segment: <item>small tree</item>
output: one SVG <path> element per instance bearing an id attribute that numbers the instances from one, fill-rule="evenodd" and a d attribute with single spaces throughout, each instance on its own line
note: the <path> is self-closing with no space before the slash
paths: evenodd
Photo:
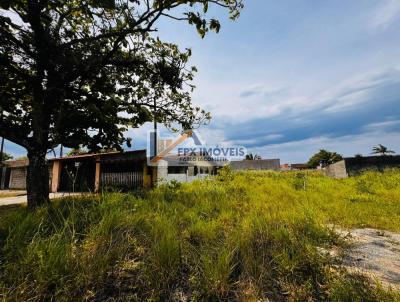
<path id="1" fill-rule="evenodd" d="M 81 163 L 80 162 L 76 162 L 74 165 L 74 168 L 76 169 L 69 170 L 67 165 L 65 168 L 67 173 L 67 174 L 71 181 L 72 185 L 72 192 L 75 193 L 75 186 L 77 178 L 79 173 L 79 169 L 81 165 Z"/>
<path id="2" fill-rule="evenodd" d="M 372 154 L 380 154 L 378 155 L 385 156 L 390 154 L 394 154 L 396 153 L 392 150 L 390 150 L 385 146 L 381 145 L 383 144 L 378 144 L 380 145 L 373 147 L 371 155 Z"/>
<path id="3" fill-rule="evenodd" d="M 13 156 L 9 154 L 4 152 L 5 153 L 0 153 L 0 162 L 2 162 L 8 160 L 13 159 Z"/>
<path id="4" fill-rule="evenodd" d="M 316 168 L 321 164 L 319 163 L 323 162 L 327 164 L 332 164 L 339 161 L 343 159 L 342 155 L 339 154 L 335 152 L 331 152 L 324 149 L 321 149 L 318 153 L 314 154 L 309 160 L 307 165 L 311 168 Z"/>

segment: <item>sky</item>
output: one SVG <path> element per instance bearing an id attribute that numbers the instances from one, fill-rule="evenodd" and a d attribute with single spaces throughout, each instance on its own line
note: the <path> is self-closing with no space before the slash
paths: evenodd
<path id="1" fill-rule="evenodd" d="M 208 16 L 218 18 L 223 26 L 219 34 L 210 33 L 202 40 L 194 29 L 178 21 L 164 20 L 158 24 L 158 33 L 163 40 L 176 43 L 182 48 L 191 48 L 193 53 L 190 63 L 199 69 L 194 82 L 197 87 L 193 95 L 193 102 L 211 112 L 213 118 L 209 124 L 197 130 L 208 144 L 233 145 L 244 145 L 250 152 L 259 154 L 264 158 L 280 158 L 281 163 L 306 162 L 310 156 L 322 148 L 338 152 L 346 156 L 358 154 L 369 155 L 373 146 L 381 143 L 400 154 L 400 0 L 328 0 L 322 1 L 300 0 L 281 1 L 277 0 L 247 0 L 239 20 L 232 22 L 223 9 L 211 8 Z M 152 127 L 148 124 L 138 129 L 129 130 L 127 135 L 133 138 L 133 149 L 146 148 L 146 132 Z M 24 155 L 25 150 L 7 142 L 6 151 L 17 156 Z"/>

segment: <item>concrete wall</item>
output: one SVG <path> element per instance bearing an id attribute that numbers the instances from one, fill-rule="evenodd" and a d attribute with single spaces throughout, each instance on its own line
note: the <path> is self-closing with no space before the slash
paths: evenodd
<path id="1" fill-rule="evenodd" d="M 368 157 L 364 157 L 346 158 L 343 160 L 334 164 L 327 166 L 324 170 L 324 172 L 327 176 L 337 178 L 344 178 L 357 175 L 365 171 L 369 170 L 373 170 L 382 171 L 389 168 L 400 168 L 400 156 L 370 156 Z"/>
<path id="2" fill-rule="evenodd" d="M 389 168 L 400 168 L 400 156 L 371 156 L 367 157 L 345 158 L 346 165 L 346 169 L 349 176 L 353 176 L 359 174 L 364 171 L 369 170 L 373 170 L 382 171 Z"/>
<path id="3" fill-rule="evenodd" d="M 167 174 L 164 178 L 160 178 L 159 180 L 159 184 L 166 183 L 173 181 L 182 182 L 192 182 L 196 180 L 203 179 L 211 175 L 207 174 L 199 174 L 195 176 L 189 176 L 186 174 Z"/>
<path id="4" fill-rule="evenodd" d="M 325 175 L 333 178 L 337 178 L 339 179 L 343 178 L 347 178 L 348 176 L 346 168 L 346 164 L 345 160 L 342 160 L 334 164 L 332 164 L 326 167 L 324 170 Z"/>
<path id="5" fill-rule="evenodd" d="M 200 174 L 194 175 L 194 167 L 188 167 L 187 173 L 168 173 L 168 162 L 163 160 L 158 161 L 157 174 L 157 184 L 161 184 L 166 183 L 173 181 L 182 182 L 191 182 L 196 180 L 203 179 L 211 175 L 207 174 Z"/>
<path id="6" fill-rule="evenodd" d="M 280 169 L 280 160 L 278 159 L 269 159 L 265 160 L 249 160 L 237 161 L 233 161 L 229 164 L 233 171 L 234 170 L 272 170 L 279 171 Z"/>
<path id="7" fill-rule="evenodd" d="M 26 167 L 17 167 L 15 168 L 11 168 L 10 181 L 9 185 L 9 189 L 26 189 L 26 177 L 27 171 Z"/>

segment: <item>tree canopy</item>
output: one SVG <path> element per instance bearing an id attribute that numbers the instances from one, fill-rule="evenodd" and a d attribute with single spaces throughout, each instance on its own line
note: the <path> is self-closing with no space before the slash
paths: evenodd
<path id="1" fill-rule="evenodd" d="M 0 136 L 26 148 L 32 169 L 28 169 L 28 179 L 36 173 L 35 178 L 48 178 L 44 168 L 46 151 L 60 144 L 70 148 L 87 147 L 91 152 L 104 148 L 120 148 L 123 143 L 130 143 L 123 133 L 130 127 L 137 127 L 154 118 L 171 128 L 175 122 L 186 128 L 206 122 L 210 118 L 210 114 L 192 104 L 190 93 L 194 87 L 192 82 L 196 69 L 187 65 L 192 50 L 180 50 L 177 45 L 161 41 L 156 35 L 157 21 L 163 17 L 176 21 L 184 21 L 195 27 L 202 38 L 210 30 L 218 32 L 220 28 L 218 20 L 205 18 L 209 5 L 216 5 L 227 9 L 232 19 L 237 18 L 243 5 L 241 0 L 129 0 L 98 0 L 76 1 L 44 0 L 8 0 L 0 2 L 0 110 Z M 28 180 L 28 204 L 30 199 L 30 184 Z M 44 183 L 41 190 L 46 191 Z"/>
<path id="2" fill-rule="evenodd" d="M 0 63 L 2 67 L 0 78 L 0 92 L 1 106 L 4 116 L 0 122 L 0 133 L 12 141 L 29 149 L 33 141 L 39 139 L 49 149 L 61 143 L 68 147 L 75 148 L 80 144 L 95 149 L 103 146 L 119 148 L 125 139 L 121 133 L 129 127 L 136 127 L 152 119 L 152 105 L 157 100 L 157 119 L 169 126 L 173 122 L 178 122 L 187 127 L 194 123 L 200 123 L 209 117 L 205 112 L 191 106 L 189 91 L 194 87 L 190 84 L 195 68 L 186 67 L 191 50 L 180 51 L 176 45 L 162 42 L 150 33 L 156 30 L 155 23 L 161 17 L 179 18 L 195 25 L 202 37 L 209 29 L 219 31 L 219 22 L 213 19 L 206 21 L 200 12 L 190 11 L 180 16 L 171 15 L 171 10 L 179 6 L 186 5 L 194 10 L 197 3 L 203 6 L 203 12 L 207 11 L 209 2 L 228 7 L 234 19 L 237 15 L 240 3 L 231 0 L 209 1 L 21 1 L 3 1 L 0 19 Z M 37 128 L 42 130 L 37 136 L 29 134 Z"/>
<path id="3" fill-rule="evenodd" d="M 327 164 L 332 164 L 337 162 L 343 159 L 342 155 L 339 154 L 335 152 L 331 152 L 324 149 L 320 149 L 318 153 L 314 154 L 309 160 L 307 165 L 311 168 L 317 168 L 320 164 L 321 162 Z"/>

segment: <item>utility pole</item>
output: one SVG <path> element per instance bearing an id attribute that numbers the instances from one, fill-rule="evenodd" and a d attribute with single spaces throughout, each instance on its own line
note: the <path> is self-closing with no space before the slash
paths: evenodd
<path id="1" fill-rule="evenodd" d="M 154 125 L 154 131 L 153 136 L 154 140 L 153 144 L 155 145 L 153 147 L 154 157 L 157 156 L 157 128 L 156 111 L 157 110 L 156 103 L 156 98 L 154 98 L 154 111 L 153 115 Z"/>
<path id="2" fill-rule="evenodd" d="M 4 137 L 1 138 L 0 157 L 1 155 L 0 162 L 0 190 L 3 190 L 5 186 L 4 181 L 5 183 L 5 172 L 3 168 L 3 161 L 4 155 L 3 157 L 4 145 Z"/>
<path id="3" fill-rule="evenodd" d="M 1 140 L 0 154 L 1 156 L 0 162 L 0 166 L 1 168 L 3 164 L 4 154 L 3 156 L 4 148 L 4 137 L 2 137 Z"/>
<path id="4" fill-rule="evenodd" d="M 63 157 L 63 146 L 61 143 L 60 148 L 60 152 L 59 156 L 60 158 Z"/>
<path id="5" fill-rule="evenodd" d="M 4 166 L 3 165 L 4 153 L 3 155 L 4 149 L 4 137 L 2 137 L 1 140 L 0 155 L 1 155 L 0 162 L 0 167 Z M 1 121 L 3 118 L 3 110 L 1 110 L 0 115 Z"/>
<path id="6" fill-rule="evenodd" d="M 0 159 L 0 189 L 4 189 L 5 176 L 5 172 L 3 168 L 4 150 L 4 137 L 1 138 L 0 154 L 1 158 Z M 3 110 L 1 110 L 0 115 L 1 120 L 3 117 Z"/>

